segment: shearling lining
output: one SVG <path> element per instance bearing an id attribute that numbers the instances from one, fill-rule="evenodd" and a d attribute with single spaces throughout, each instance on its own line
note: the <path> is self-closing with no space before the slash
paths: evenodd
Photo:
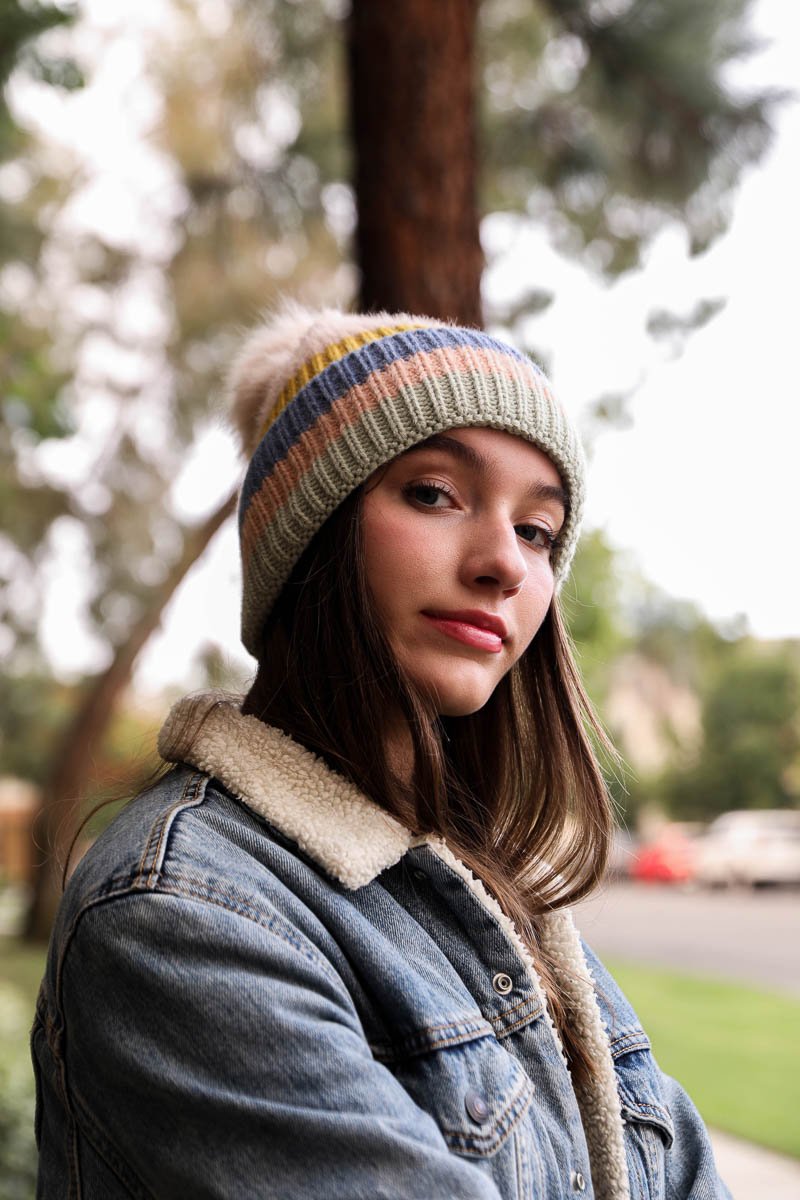
<path id="1" fill-rule="evenodd" d="M 240 712 L 238 701 L 216 692 L 186 698 L 174 706 L 159 735 L 159 753 L 169 762 L 186 762 L 216 778 L 241 801 L 264 818 L 348 890 L 368 885 L 384 870 L 398 862 L 410 848 L 423 842 L 465 881 L 480 902 L 500 924 L 527 969 L 546 1011 L 546 999 L 532 959 L 515 927 L 479 879 L 437 837 L 417 838 L 315 755 L 278 730 Z M 597 1200 L 630 1200 L 619 1096 L 611 1054 L 585 955 L 570 913 L 560 909 L 542 919 L 540 937 L 569 1001 L 570 1017 L 593 1058 L 595 1075 L 584 1084 L 574 1084 L 592 1164 L 592 1179 Z M 551 1019 L 551 1030 L 563 1055 L 560 1040 Z"/>

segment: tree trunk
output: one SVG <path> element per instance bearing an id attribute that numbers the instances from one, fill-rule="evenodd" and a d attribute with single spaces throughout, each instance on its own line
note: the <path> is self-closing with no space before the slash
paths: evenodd
<path id="1" fill-rule="evenodd" d="M 109 667 L 92 682 L 67 727 L 59 750 L 55 755 L 50 775 L 43 789 L 42 806 L 36 822 L 35 839 L 42 856 L 35 869 L 33 895 L 25 926 L 25 936 L 32 940 L 47 940 L 61 892 L 62 873 L 80 823 L 81 802 L 90 779 L 93 758 L 111 722 L 117 701 L 130 680 L 137 657 L 161 621 L 165 607 L 190 569 L 235 507 L 236 496 L 233 492 L 203 523 L 186 532 L 181 554 L 161 584 L 153 590 L 145 610 L 117 650 Z"/>
<path id="2" fill-rule="evenodd" d="M 478 225 L 474 57 L 477 0 L 407 0 L 400 6 L 393 0 L 353 0 L 349 30 L 350 115 L 355 155 L 355 188 L 358 208 L 357 257 L 361 273 L 361 306 L 366 310 L 407 311 L 479 326 L 481 322 L 480 282 L 483 264 Z"/>

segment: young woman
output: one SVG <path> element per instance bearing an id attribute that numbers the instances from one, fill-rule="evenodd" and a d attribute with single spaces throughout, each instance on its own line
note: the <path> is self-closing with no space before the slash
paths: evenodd
<path id="1" fill-rule="evenodd" d="M 572 1195 L 615 1200 L 724 1198 L 702 1121 L 681 1089 L 658 1070 L 637 1018 L 603 967 L 577 937 L 567 906 L 600 878 L 611 826 L 608 799 L 589 736 L 600 736 L 571 657 L 556 597 L 576 545 L 583 497 L 583 461 L 577 437 L 539 370 L 516 350 L 485 334 L 413 317 L 357 316 L 289 308 L 251 338 L 233 372 L 233 407 L 250 459 L 240 503 L 244 642 L 259 666 L 244 702 L 211 694 L 179 702 L 161 732 L 160 751 L 174 768 L 119 816 L 77 868 L 61 905 L 33 1034 L 41 1197 L 244 1198 L 552 1200 Z"/>

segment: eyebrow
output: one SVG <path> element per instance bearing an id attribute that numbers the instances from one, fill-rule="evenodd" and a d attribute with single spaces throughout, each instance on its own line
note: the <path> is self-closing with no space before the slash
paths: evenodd
<path id="1" fill-rule="evenodd" d="M 495 473 L 494 465 L 482 454 L 471 446 L 445 434 L 436 434 L 406 450 L 403 456 L 426 450 L 439 450 L 450 454 L 455 458 L 487 477 Z M 526 498 L 532 500 L 552 500 L 559 504 L 566 515 L 569 510 L 569 501 L 567 493 L 562 487 L 538 481 L 531 484 L 526 493 Z"/>

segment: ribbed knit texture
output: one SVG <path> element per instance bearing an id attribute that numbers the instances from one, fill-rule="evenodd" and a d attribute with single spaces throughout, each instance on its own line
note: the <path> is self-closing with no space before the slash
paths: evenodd
<path id="1" fill-rule="evenodd" d="M 261 434 L 242 487 L 239 516 L 243 577 L 242 639 L 256 657 L 263 625 L 291 570 L 317 530 L 346 497 L 382 465 L 415 444 L 450 428 L 487 427 L 522 436 L 545 452 L 557 468 L 569 497 L 569 512 L 552 562 L 557 585 L 563 580 L 575 550 L 584 496 L 584 459 L 574 427 L 553 397 L 545 376 L 531 360 L 508 345 L 477 330 L 445 325 L 411 317 L 364 316 L 362 330 L 354 329 L 354 316 L 327 311 L 318 326 L 327 341 L 314 345 L 314 322 L 298 329 L 305 357 L 277 385 L 268 361 L 260 365 L 275 396 L 259 419 L 245 418 Z M 259 345 L 263 346 L 265 361 L 274 350 L 269 328 L 256 332 L 241 360 L 248 390 L 258 399 Z M 339 340 L 328 341 L 338 315 L 342 326 Z M 246 387 L 233 379 L 234 400 Z"/>

